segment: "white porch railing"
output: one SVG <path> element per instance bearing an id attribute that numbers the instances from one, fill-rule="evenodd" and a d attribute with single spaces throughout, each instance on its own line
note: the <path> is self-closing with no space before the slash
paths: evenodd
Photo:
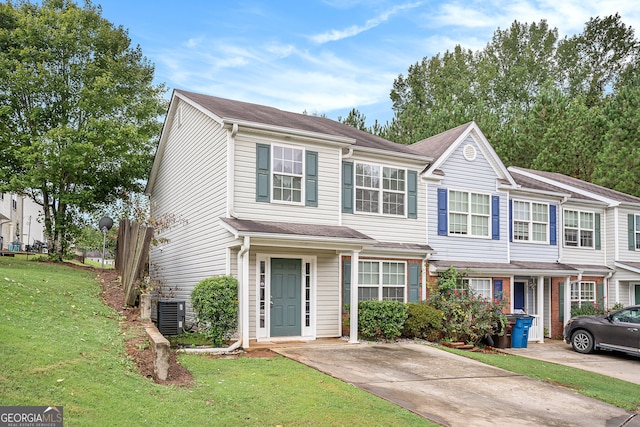
<path id="1" fill-rule="evenodd" d="M 535 342 L 542 341 L 544 337 L 543 338 L 543 333 L 542 316 L 538 315 L 529 315 L 533 317 L 532 324 L 528 332 L 528 342 Z"/>

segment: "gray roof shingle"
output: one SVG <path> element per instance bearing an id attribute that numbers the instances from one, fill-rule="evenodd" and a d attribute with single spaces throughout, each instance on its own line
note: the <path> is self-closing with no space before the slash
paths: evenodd
<path id="1" fill-rule="evenodd" d="M 423 155 L 437 159 L 448 149 L 451 144 L 457 140 L 471 124 L 473 122 L 469 122 L 444 132 L 419 141 L 409 146 L 414 150 L 414 151 Z"/>
<path id="2" fill-rule="evenodd" d="M 220 218 L 220 220 L 239 232 L 261 234 L 286 235 L 332 238 L 341 239 L 368 240 L 374 242 L 372 238 L 351 228 L 343 226 L 336 226 L 309 224 L 299 223 L 249 220 L 245 219 L 225 218 Z"/>
<path id="3" fill-rule="evenodd" d="M 350 126 L 327 118 L 285 111 L 272 107 L 200 94 L 176 89 L 175 92 L 193 101 L 217 116 L 224 119 L 233 119 L 288 128 L 353 139 L 355 140 L 355 146 L 419 156 L 419 154 L 406 145 L 395 143 Z"/>

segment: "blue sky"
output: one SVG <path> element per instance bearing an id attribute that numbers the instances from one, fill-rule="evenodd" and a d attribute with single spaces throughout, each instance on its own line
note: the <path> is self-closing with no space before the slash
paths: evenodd
<path id="1" fill-rule="evenodd" d="M 134 45 L 140 45 L 144 54 L 156 67 L 156 83 L 166 83 L 169 90 L 180 89 L 271 106 L 290 111 L 324 114 L 333 119 L 347 115 L 350 109 L 355 107 L 365 114 L 369 125 L 376 119 L 383 123 L 393 117 L 389 95 L 395 78 L 421 59 L 452 49 L 458 44 L 473 50 L 481 49 L 489 42 L 495 30 L 508 28 L 514 20 L 530 23 L 546 19 L 550 26 L 558 28 L 561 36 L 580 33 L 589 18 L 620 13 L 623 22 L 637 30 L 640 26 L 640 9 L 635 0 L 546 0 L 476 1 L 297 0 L 244 0 L 238 1 L 176 0 L 93 0 L 102 6 L 104 18 L 127 29 Z"/>

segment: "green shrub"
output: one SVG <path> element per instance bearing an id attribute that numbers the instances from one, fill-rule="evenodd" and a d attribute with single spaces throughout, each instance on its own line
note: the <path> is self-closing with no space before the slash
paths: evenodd
<path id="1" fill-rule="evenodd" d="M 431 341 L 435 341 L 442 338 L 443 318 L 444 316 L 442 311 L 426 303 L 407 303 L 407 317 L 402 330 L 402 336 L 409 338 L 421 338 Z"/>
<path id="2" fill-rule="evenodd" d="M 572 303 L 571 308 L 571 317 L 579 316 L 584 315 L 596 315 L 605 314 L 605 310 L 601 307 L 596 304 L 589 302 L 583 302 L 580 304 Z"/>
<path id="3" fill-rule="evenodd" d="M 395 339 L 401 335 L 402 328 L 407 316 L 407 307 L 404 303 L 396 301 L 361 301 L 358 305 L 358 323 L 359 335 L 366 339 L 372 339 L 383 338 L 389 340 Z"/>
<path id="4" fill-rule="evenodd" d="M 238 283 L 236 279 L 230 276 L 219 276 L 201 280 L 194 288 L 191 294 L 191 301 L 199 323 L 203 324 L 205 335 L 212 340 L 215 346 L 219 347 L 223 345 L 224 340 L 229 339 L 236 329 L 238 318 L 238 296 L 237 291 Z"/>

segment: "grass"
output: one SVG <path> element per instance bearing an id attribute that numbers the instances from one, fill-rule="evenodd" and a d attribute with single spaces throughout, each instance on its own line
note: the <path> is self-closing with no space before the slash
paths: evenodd
<path id="1" fill-rule="evenodd" d="M 611 404 L 627 410 L 636 411 L 640 410 L 640 395 L 637 384 L 595 373 L 553 363 L 526 358 L 508 354 L 472 352 L 443 348 L 444 350 L 473 359 L 484 363 L 539 380 L 571 389 L 579 393 Z"/>
<path id="2" fill-rule="evenodd" d="M 101 302 L 99 285 L 91 272 L 16 258 L 0 257 L 0 405 L 63 405 L 66 426 L 140 425 L 151 426 L 177 425 L 264 426 L 343 425 L 428 426 L 433 424 L 395 405 L 305 366 L 281 357 L 270 359 L 217 359 L 193 355 L 181 355 L 179 361 L 194 374 L 195 384 L 191 387 L 161 386 L 139 375 L 133 363 L 126 355 L 119 325 L 120 315 Z"/>

